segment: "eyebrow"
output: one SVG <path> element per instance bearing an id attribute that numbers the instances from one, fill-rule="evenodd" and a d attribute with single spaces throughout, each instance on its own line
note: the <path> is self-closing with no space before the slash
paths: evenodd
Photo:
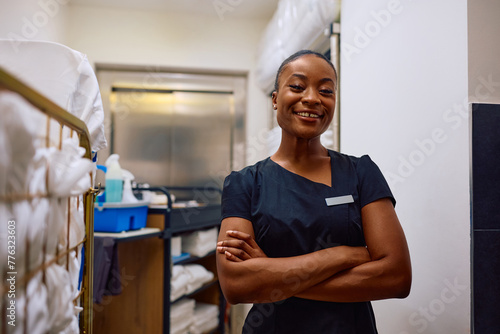
<path id="1" fill-rule="evenodd" d="M 291 75 L 294 77 L 297 77 L 304 80 L 307 79 L 307 76 L 303 75 L 304 74 L 295 73 Z M 320 82 L 330 82 L 334 83 L 334 82 L 331 78 L 327 77 L 320 79 Z"/>

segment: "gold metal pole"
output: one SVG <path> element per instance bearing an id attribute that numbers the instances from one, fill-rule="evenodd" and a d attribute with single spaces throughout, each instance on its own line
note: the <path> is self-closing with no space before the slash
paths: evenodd
<path id="1" fill-rule="evenodd" d="M 87 264 L 84 269 L 82 284 L 83 300 L 83 310 L 80 319 L 80 327 L 83 334 L 93 334 L 93 275 L 94 243 L 94 202 L 97 191 L 90 188 L 84 196 L 84 204 L 86 228 L 86 240 L 84 247 L 85 261 Z"/>

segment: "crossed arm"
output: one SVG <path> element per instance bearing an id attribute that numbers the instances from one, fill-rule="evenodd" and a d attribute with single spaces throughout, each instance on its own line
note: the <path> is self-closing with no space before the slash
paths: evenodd
<path id="1" fill-rule="evenodd" d="M 361 212 L 365 239 L 367 247 L 336 246 L 299 256 L 282 258 L 268 258 L 256 243 L 252 224 L 247 220 L 235 217 L 227 218 L 222 221 L 217 250 L 217 267 L 221 287 L 228 302 L 232 304 L 274 302 L 294 296 L 308 299 L 337 302 L 356 302 L 390 298 L 404 298 L 409 294 L 411 283 L 411 268 L 409 252 L 404 234 L 391 202 L 387 199 L 380 199 L 363 207 Z"/>

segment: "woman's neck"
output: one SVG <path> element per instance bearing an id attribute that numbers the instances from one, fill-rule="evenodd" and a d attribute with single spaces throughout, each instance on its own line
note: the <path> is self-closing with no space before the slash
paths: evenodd
<path id="1" fill-rule="evenodd" d="M 322 146 L 318 137 L 314 139 L 308 140 L 299 139 L 295 140 L 282 140 L 280 146 L 275 154 L 271 156 L 271 160 L 278 164 L 289 171 L 302 176 L 312 181 L 325 184 L 332 187 L 331 164 L 330 156 L 327 149 Z"/>
<path id="2" fill-rule="evenodd" d="M 321 143 L 319 137 L 311 139 L 293 138 L 288 138 L 285 134 L 282 138 L 280 145 L 276 153 L 271 157 L 275 162 L 283 161 L 291 164 L 298 165 L 306 164 L 326 158 L 329 158 L 328 151 Z"/>

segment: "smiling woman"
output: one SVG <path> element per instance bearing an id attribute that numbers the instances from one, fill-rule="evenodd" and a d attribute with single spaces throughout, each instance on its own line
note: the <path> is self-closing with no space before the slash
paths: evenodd
<path id="1" fill-rule="evenodd" d="M 272 99 L 282 133 L 281 145 L 274 155 L 238 172 L 232 172 L 225 180 L 222 201 L 222 220 L 217 251 L 217 267 L 222 290 L 229 303 L 255 303 L 245 322 L 243 333 L 378 333 L 370 301 L 389 298 L 405 298 L 409 293 L 411 282 L 411 269 L 409 253 L 405 237 L 394 209 L 395 200 L 379 169 L 367 155 L 359 158 L 329 150 L 322 146 L 320 139 L 332 120 L 335 110 L 337 77 L 333 65 L 320 54 L 305 49 L 291 56 L 279 67 Z"/>
<path id="2" fill-rule="evenodd" d="M 309 142 L 309 140 L 319 141 L 319 136 L 326 131 L 332 120 L 335 109 L 336 95 L 336 75 L 333 65 L 325 58 L 308 51 L 303 51 L 295 54 L 285 61 L 278 71 L 275 89 L 272 95 L 273 105 L 277 112 L 277 121 L 283 131 L 283 136 L 293 136 L 284 139 L 281 144 L 287 144 L 290 140 L 296 141 L 292 138 L 297 138 L 299 144 Z M 287 147 L 280 151 L 288 151 Z M 318 149 L 322 145 L 317 145 Z"/>

